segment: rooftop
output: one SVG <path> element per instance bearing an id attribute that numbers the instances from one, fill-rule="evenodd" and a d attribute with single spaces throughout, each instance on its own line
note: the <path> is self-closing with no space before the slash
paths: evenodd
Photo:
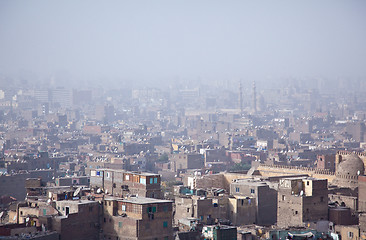
<path id="1" fill-rule="evenodd" d="M 123 202 L 139 204 L 146 204 L 163 203 L 171 203 L 174 201 L 166 200 L 156 199 L 152 198 L 138 197 L 129 197 L 131 198 L 120 200 Z"/>
<path id="2" fill-rule="evenodd" d="M 85 204 L 89 204 L 98 203 L 97 201 L 85 200 L 60 200 L 62 201 L 57 201 L 58 203 L 63 202 L 61 203 L 76 204 L 80 205 Z"/>
<path id="3" fill-rule="evenodd" d="M 155 176 L 159 175 L 159 174 L 144 172 L 140 172 L 128 171 L 116 169 L 100 168 L 101 169 L 97 169 L 97 171 L 106 171 L 115 172 L 126 173 L 138 175 L 145 176 Z"/>

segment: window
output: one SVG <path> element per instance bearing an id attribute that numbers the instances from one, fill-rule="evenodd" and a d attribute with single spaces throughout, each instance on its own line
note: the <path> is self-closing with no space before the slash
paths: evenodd
<path id="1" fill-rule="evenodd" d="M 119 222 L 118 225 L 119 228 L 123 227 L 122 226 L 122 222 Z"/>
<path id="2" fill-rule="evenodd" d="M 110 178 L 110 172 L 107 172 L 106 175 L 107 178 Z"/>
<path id="3" fill-rule="evenodd" d="M 151 178 L 150 179 L 150 184 L 153 184 L 153 180 L 155 179 Z"/>
<path id="4" fill-rule="evenodd" d="M 126 205 L 122 205 L 122 211 L 126 211 Z"/>
<path id="5" fill-rule="evenodd" d="M 235 190 L 237 191 L 235 192 L 238 192 L 240 191 L 240 188 L 238 187 L 237 186 Z"/>
<path id="6" fill-rule="evenodd" d="M 126 175 L 125 178 L 125 180 L 129 181 L 129 175 Z"/>
<path id="7" fill-rule="evenodd" d="M 168 227 L 168 222 L 166 221 L 163 222 L 163 227 L 166 228 Z"/>
<path id="8" fill-rule="evenodd" d="M 282 195 L 282 199 L 284 202 L 285 198 L 285 195 Z"/>
<path id="9" fill-rule="evenodd" d="M 140 183 L 146 185 L 146 178 L 140 178 Z"/>
<path id="10" fill-rule="evenodd" d="M 47 212 L 47 210 L 45 209 L 43 209 L 43 215 L 45 216 Z"/>
<path id="11" fill-rule="evenodd" d="M 164 206 L 163 209 L 164 212 L 168 212 L 168 206 Z"/>
<path id="12" fill-rule="evenodd" d="M 189 213 L 190 209 L 191 208 L 187 208 L 187 213 Z"/>
<path id="13" fill-rule="evenodd" d="M 310 183 L 308 182 L 310 181 L 307 181 L 307 185 L 308 187 Z"/>
<path id="14" fill-rule="evenodd" d="M 156 207 L 148 207 L 147 210 L 148 213 L 155 213 L 156 211 Z"/>
<path id="15" fill-rule="evenodd" d="M 91 205 L 89 208 L 89 212 L 92 212 L 93 211 L 93 207 Z"/>
<path id="16" fill-rule="evenodd" d="M 298 213 L 298 211 L 295 211 L 296 216 Z"/>
<path id="17" fill-rule="evenodd" d="M 251 193 L 254 194 L 255 193 L 255 189 L 251 189 Z"/>
<path id="18" fill-rule="evenodd" d="M 324 197 L 320 197 L 320 202 L 324 202 Z"/>
<path id="19" fill-rule="evenodd" d="M 68 215 L 69 215 L 70 212 L 70 208 L 68 207 L 66 207 L 65 214 Z"/>
<path id="20" fill-rule="evenodd" d="M 158 182 L 158 178 L 156 178 L 158 177 L 154 178 L 154 183 L 157 184 Z"/>
<path id="21" fill-rule="evenodd" d="M 348 232 L 348 238 L 353 238 L 353 232 Z"/>
<path id="22" fill-rule="evenodd" d="M 169 237 L 167 236 L 163 238 L 165 239 L 163 240 L 169 240 Z"/>

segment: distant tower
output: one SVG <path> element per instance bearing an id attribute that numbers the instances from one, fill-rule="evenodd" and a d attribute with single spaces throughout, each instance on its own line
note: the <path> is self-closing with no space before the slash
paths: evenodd
<path id="1" fill-rule="evenodd" d="M 253 112 L 256 113 L 257 113 L 257 105 L 256 90 L 256 86 L 254 80 L 253 82 Z"/>
<path id="2" fill-rule="evenodd" d="M 240 110 L 240 114 L 243 115 L 243 100 L 242 87 L 241 80 L 239 83 L 239 100 Z"/>

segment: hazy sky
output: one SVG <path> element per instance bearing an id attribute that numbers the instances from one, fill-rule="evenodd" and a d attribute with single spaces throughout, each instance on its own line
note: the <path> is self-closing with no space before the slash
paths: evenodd
<path id="1" fill-rule="evenodd" d="M 309 1 L 246 1 L 242 0 L 214 1 L 187 0 L 105 1 L 31 1 L 4 0 L 0 2 L 0 73 L 15 74 L 25 70 L 33 72 L 40 76 L 52 76 L 61 72 L 76 79 L 81 78 L 101 79 L 105 77 L 143 81 L 174 78 L 185 79 L 208 79 L 265 78 L 269 76 L 366 76 L 366 1 L 313 0 Z"/>

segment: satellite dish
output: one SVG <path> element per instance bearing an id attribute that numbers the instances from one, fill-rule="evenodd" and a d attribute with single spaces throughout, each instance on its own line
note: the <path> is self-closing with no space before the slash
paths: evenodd
<path id="1" fill-rule="evenodd" d="M 28 221 L 30 220 L 28 216 L 26 219 L 26 222 L 30 222 Z"/>
<path id="2" fill-rule="evenodd" d="M 0 214 L 0 217 L 1 219 L 4 214 L 3 210 Z"/>
<path id="3" fill-rule="evenodd" d="M 16 215 L 13 217 L 13 221 L 15 221 L 17 216 Z"/>
<path id="4" fill-rule="evenodd" d="M 73 196 L 75 197 L 80 193 L 81 187 L 78 187 L 74 193 Z"/>
<path id="5" fill-rule="evenodd" d="M 97 190 L 98 195 L 99 194 L 101 193 L 101 189 L 99 187 Z"/>
<path id="6" fill-rule="evenodd" d="M 304 193 L 302 189 L 300 192 L 300 196 L 303 196 Z"/>

